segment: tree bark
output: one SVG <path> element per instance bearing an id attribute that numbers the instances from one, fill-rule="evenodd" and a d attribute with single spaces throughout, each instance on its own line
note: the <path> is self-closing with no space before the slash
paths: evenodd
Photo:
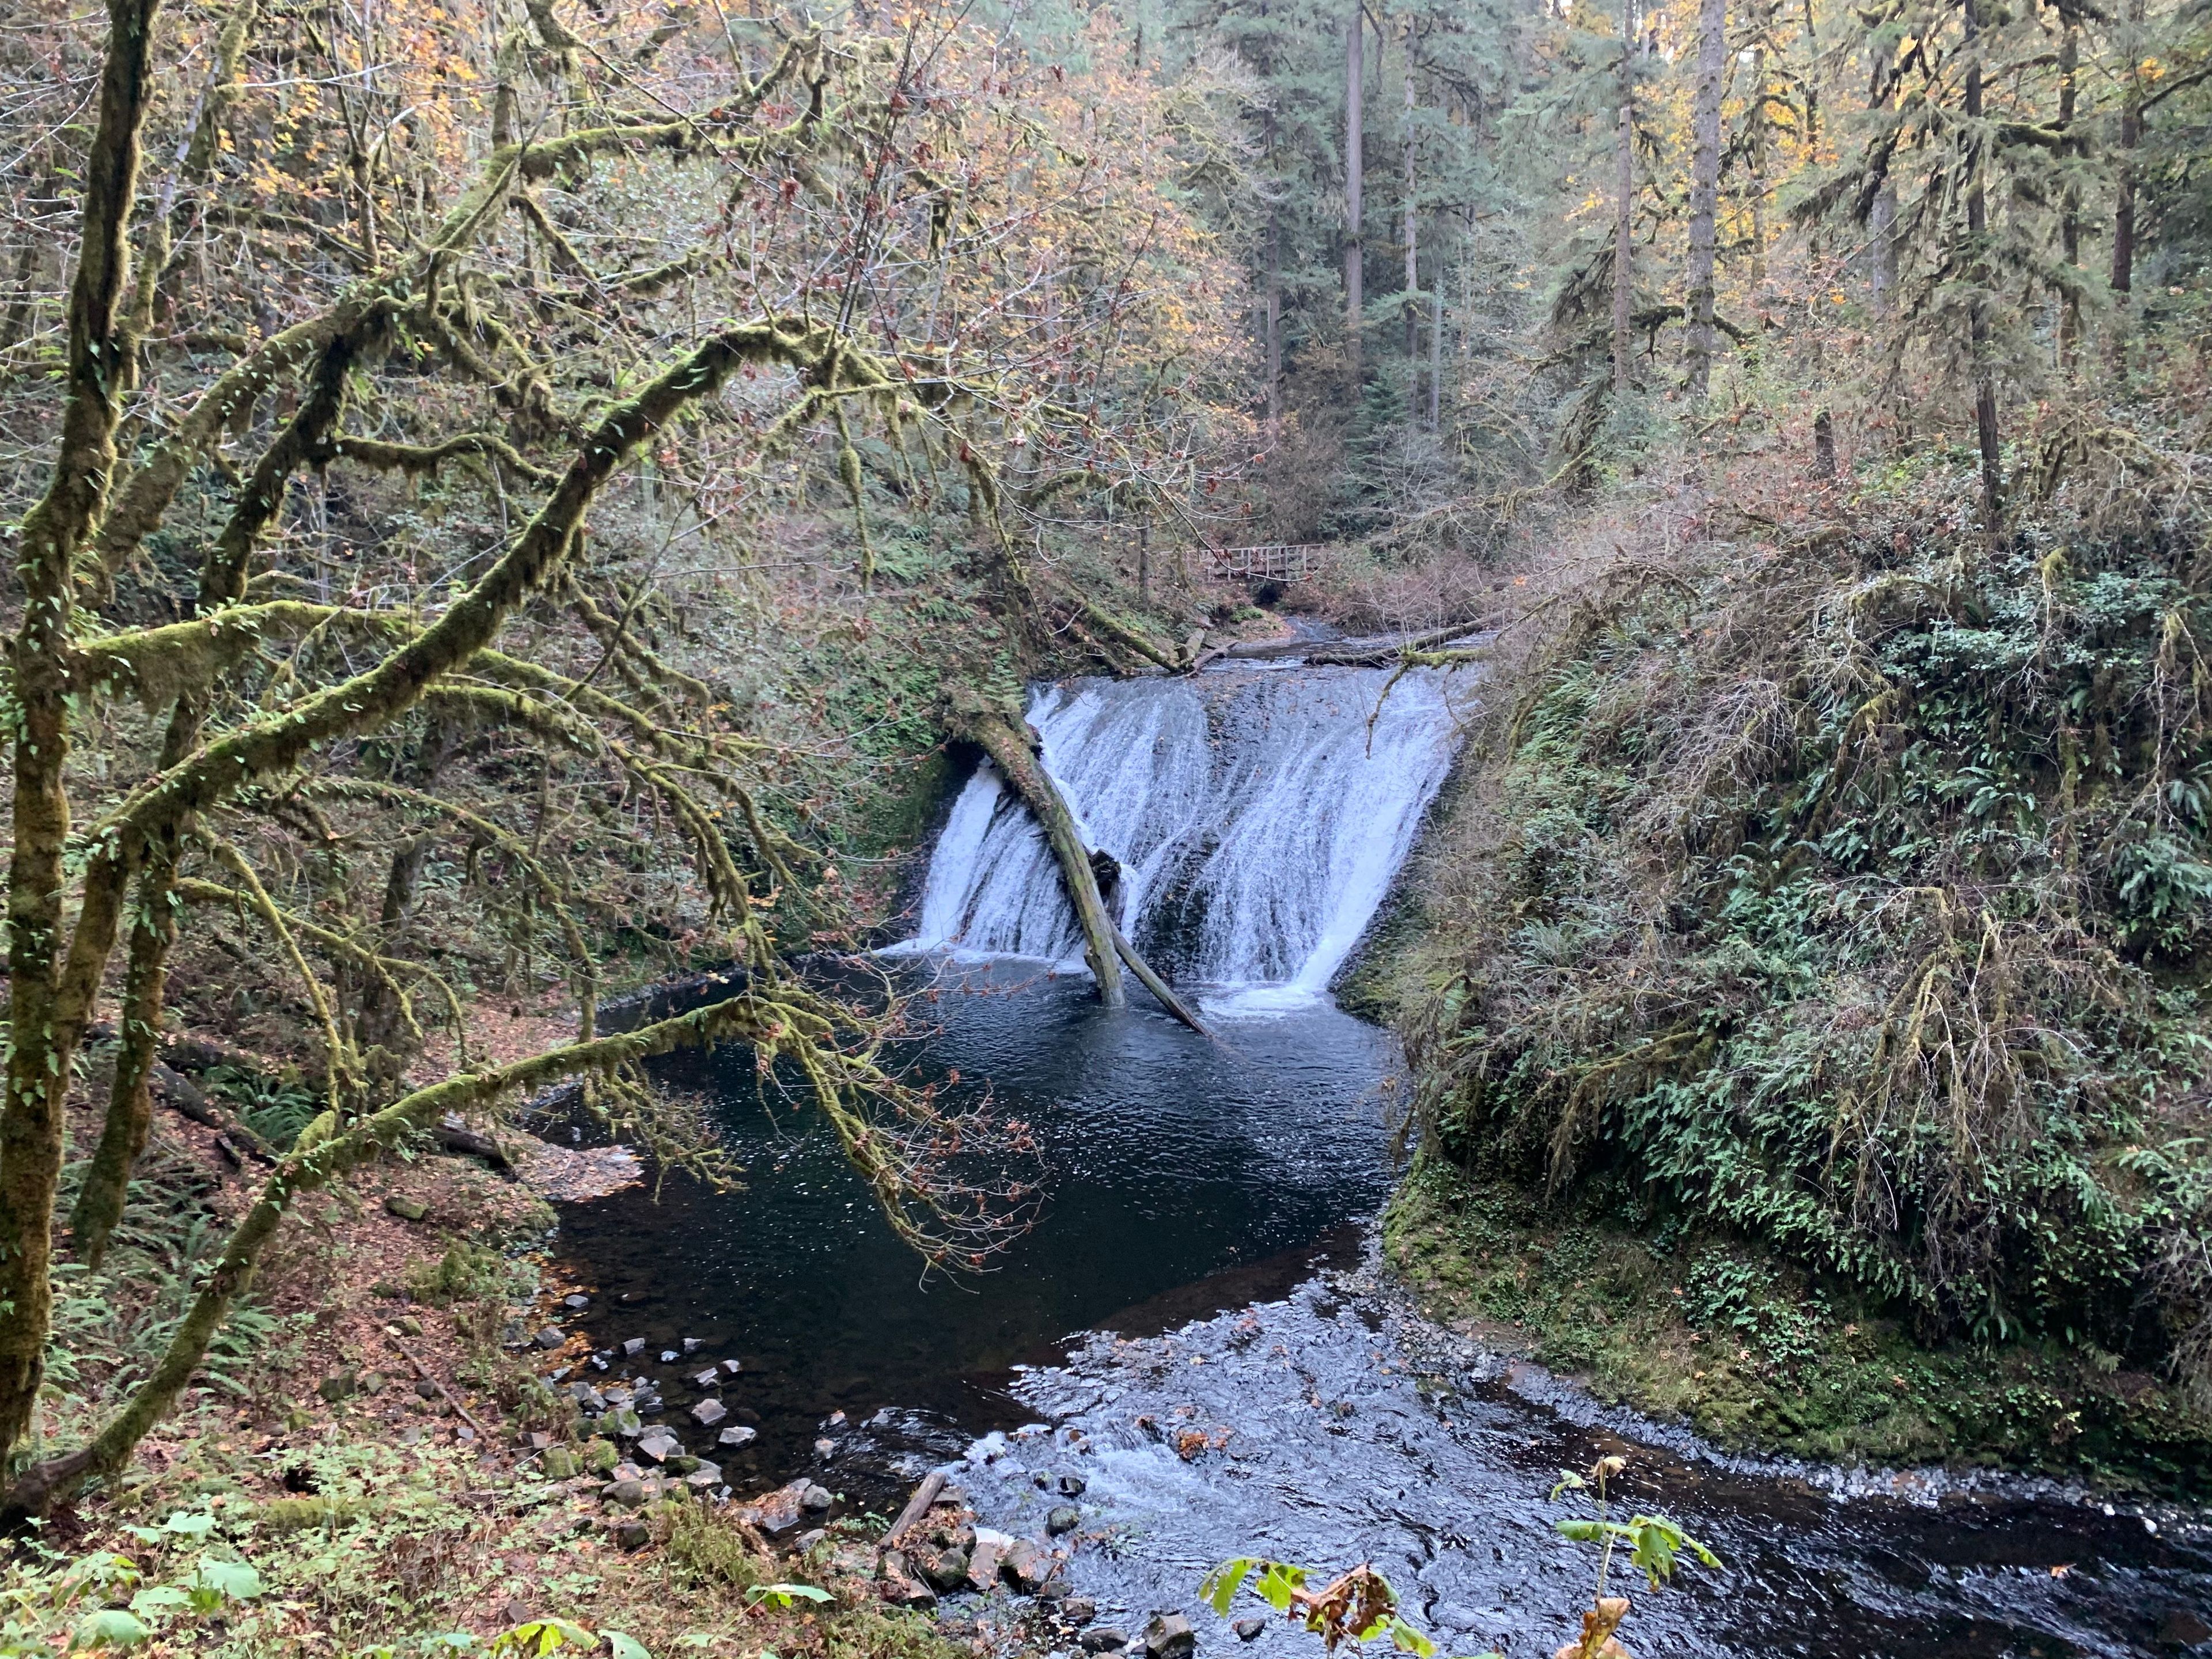
<path id="1" fill-rule="evenodd" d="M 152 94 L 151 52 L 158 0 L 109 0 L 110 35 L 100 83 L 98 122 L 83 167 L 82 234 L 69 301 L 66 382 L 58 454 L 46 491 L 21 524 L 17 560 L 25 610 L 14 645 L 14 847 L 9 871 L 10 1043 L 0 1123 L 0 1304 L 9 1310 L 0 1324 L 0 1469 L 28 1428 L 41 1382 L 52 1305 L 50 1271 L 54 1195 L 63 1155 L 63 1106 L 96 981 L 73 985 L 63 969 L 64 860 L 72 826 L 64 775 L 70 741 L 75 560 L 101 514 L 116 463 L 117 398 L 127 369 L 122 310 L 129 290 L 128 228 L 138 172 L 143 126 Z"/>
<path id="2" fill-rule="evenodd" d="M 1444 325 L 1443 277 L 1439 269 L 1432 297 L 1430 346 L 1430 376 L 1427 425 L 1431 433 L 1440 431 L 1441 385 Z"/>
<path id="3" fill-rule="evenodd" d="M 950 708 L 956 727 L 981 745 L 1046 832 L 1085 942 L 1085 956 L 1103 1001 L 1111 1008 L 1126 1005 L 1113 922 L 1107 914 L 1089 856 L 1063 798 L 1041 762 L 1036 734 L 1019 714 L 998 706 L 964 689 L 956 689 Z"/>
<path id="4" fill-rule="evenodd" d="M 1716 335 L 1714 325 L 1717 192 L 1722 132 L 1722 92 L 1726 58 L 1727 0 L 1701 0 L 1698 70 L 1693 112 L 1693 153 L 1690 199 L 1689 260 L 1687 277 L 1686 386 L 1692 398 L 1701 402 L 1708 396 Z"/>
<path id="5" fill-rule="evenodd" d="M 1364 215 L 1364 18 L 1362 0 L 1352 0 L 1346 40 L 1346 207 L 1344 270 L 1350 389 L 1356 403 L 1362 382 L 1361 353 L 1364 307 L 1364 251 L 1362 231 Z"/>
<path id="6" fill-rule="evenodd" d="M 2079 58 L 2079 28 L 2076 23 L 2068 21 L 2060 51 L 2057 126 L 2069 135 L 2076 115 Z M 2060 234 L 2063 257 L 2069 268 L 2078 270 L 2081 264 L 2081 191 L 2069 173 L 2061 202 Z M 2081 329 L 2080 294 L 2075 287 L 2062 296 L 2057 345 L 2061 372 L 2071 376 L 2077 364 Z"/>
<path id="7" fill-rule="evenodd" d="M 1415 375 L 1418 345 L 1418 222 L 1415 131 L 1416 93 L 1412 59 L 1413 44 L 1409 27 L 1407 38 L 1407 61 L 1403 83 L 1405 130 L 1403 164 L 1404 279 L 1404 350 L 1409 378 Z"/>
<path id="8" fill-rule="evenodd" d="M 1881 159 L 1882 173 L 1868 210 L 1871 261 L 1869 282 L 1874 308 L 1880 314 L 1888 313 L 1899 277 L 1895 230 L 1898 204 L 1896 188 L 1890 174 L 1891 159 L 1886 151 Z M 1884 51 L 1876 52 L 1871 69 L 1870 107 L 1886 115 L 1891 110 L 1894 93 L 1890 55 Z"/>
<path id="9" fill-rule="evenodd" d="M 1266 382 L 1265 414 L 1267 438 L 1271 447 L 1279 438 L 1281 414 L 1281 230 L 1279 205 L 1272 200 L 1268 206 L 1265 306 L 1264 309 Z M 1266 118 L 1266 155 L 1272 165 L 1275 146 L 1274 114 L 1271 108 Z"/>
<path id="10" fill-rule="evenodd" d="M 2123 337 L 2131 295 L 2136 228 L 2136 181 L 2135 156 L 2142 135 L 2142 88 L 2141 65 L 2141 27 L 2147 15 L 2146 0 L 2129 0 L 2123 42 L 2129 61 L 2119 115 L 2115 168 L 2117 185 L 2110 278 Z"/>
<path id="11" fill-rule="evenodd" d="M 1985 245 L 1987 232 L 1986 187 L 1983 172 L 1984 147 L 1979 125 L 1984 114 L 1984 80 L 1978 0 L 1965 0 L 1964 11 L 1966 60 L 1963 108 L 1968 125 L 1966 162 L 1970 175 L 1966 196 L 1967 225 L 1976 289 L 1970 299 L 1970 346 L 1973 366 L 1976 429 L 1980 461 L 1984 520 L 1991 530 L 1996 529 L 2002 515 L 2001 453 L 1987 307 L 1987 286 L 1990 275 Z"/>
<path id="12" fill-rule="evenodd" d="M 1632 108 L 1624 101 L 1618 112 L 1616 206 L 1612 341 L 1613 386 L 1616 394 L 1626 392 L 1630 383 L 1629 362 L 1632 289 L 1632 233 L 1633 189 Z"/>

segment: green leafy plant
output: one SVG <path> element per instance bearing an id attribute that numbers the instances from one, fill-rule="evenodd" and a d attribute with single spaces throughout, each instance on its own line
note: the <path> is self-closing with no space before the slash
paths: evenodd
<path id="1" fill-rule="evenodd" d="M 1225 1618 L 1238 1591 L 1249 1579 L 1252 1590 L 1270 1606 L 1321 1637 L 1330 1653 L 1346 1640 L 1356 1645 L 1386 1636 L 1394 1650 L 1415 1655 L 1417 1659 L 1435 1659 L 1438 1644 L 1398 1613 L 1399 1596 L 1385 1577 L 1365 1563 L 1352 1568 L 1316 1589 L 1308 1588 L 1314 1575 L 1305 1567 L 1261 1558 L 1236 1558 L 1216 1568 L 1200 1585 L 1200 1595 Z"/>
<path id="2" fill-rule="evenodd" d="M 830 1604 L 834 1599 L 830 1592 L 816 1586 L 793 1583 L 756 1584 L 744 1593 L 746 1601 L 750 1607 L 771 1605 L 779 1608 L 789 1608 L 800 1601 L 821 1604 Z"/>

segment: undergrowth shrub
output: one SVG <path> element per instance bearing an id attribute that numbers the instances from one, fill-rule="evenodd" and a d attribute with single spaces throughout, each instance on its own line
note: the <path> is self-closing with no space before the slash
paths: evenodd
<path id="1" fill-rule="evenodd" d="M 2057 495 L 1995 542 L 1973 532 L 1962 476 L 1917 463 L 1875 483 L 1847 516 L 1792 532 L 1747 514 L 1662 562 L 1625 559 L 1584 593 L 1521 672 L 1521 696 L 1490 714 L 1486 768 L 1468 790 L 1431 914 L 1443 952 L 1407 1023 L 1421 1125 L 1431 1148 L 1544 1190 L 1617 1189 L 1647 1218 L 1757 1241 L 1854 1299 L 1907 1315 L 1927 1340 L 2051 1335 L 2212 1376 L 2212 1212 L 2203 971 L 2212 923 L 2212 578 L 2188 502 L 2124 516 Z M 1763 1289 L 1720 1273 L 1703 1320 L 1780 1332 Z"/>

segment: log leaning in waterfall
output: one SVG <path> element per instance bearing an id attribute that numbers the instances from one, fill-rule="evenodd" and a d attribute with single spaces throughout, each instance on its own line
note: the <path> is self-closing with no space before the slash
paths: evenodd
<path id="1" fill-rule="evenodd" d="M 1104 1004 L 1121 1007 L 1126 1000 L 1113 925 L 1108 917 L 1088 856 L 1066 805 L 1042 767 L 1036 738 L 1023 715 L 963 687 L 954 687 L 947 704 L 953 728 L 981 745 L 1044 828 L 1085 940 L 1085 956 Z"/>
<path id="2" fill-rule="evenodd" d="M 1086 958 L 1098 982 L 1103 1000 L 1115 1007 L 1125 1004 L 1119 969 L 1122 962 L 1174 1017 L 1202 1036 L 1212 1036 L 1194 1013 L 1143 960 L 1109 917 L 1093 860 L 1105 857 L 1085 849 L 1063 799 L 1042 763 L 1034 732 L 1021 715 L 963 688 L 955 689 L 948 706 L 953 726 L 983 748 L 1045 829 L 1085 939 Z"/>

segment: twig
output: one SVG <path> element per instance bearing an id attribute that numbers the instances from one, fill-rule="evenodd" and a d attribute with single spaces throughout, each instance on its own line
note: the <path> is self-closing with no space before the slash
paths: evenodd
<path id="1" fill-rule="evenodd" d="M 461 1418 L 474 1430 L 488 1447 L 492 1443 L 492 1437 L 489 1430 L 471 1414 L 453 1393 L 402 1340 L 395 1330 L 387 1327 L 385 1333 L 392 1344 L 413 1366 L 422 1379 L 429 1382 Z"/>

